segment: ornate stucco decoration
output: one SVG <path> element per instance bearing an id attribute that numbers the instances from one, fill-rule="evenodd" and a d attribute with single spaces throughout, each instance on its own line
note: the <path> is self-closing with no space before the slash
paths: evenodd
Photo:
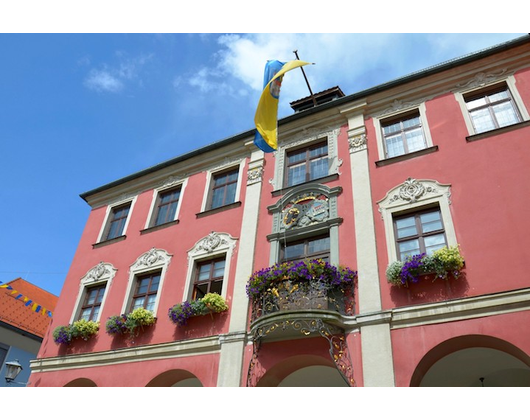
<path id="1" fill-rule="evenodd" d="M 263 167 L 259 167 L 253 168 L 248 170 L 247 175 L 247 185 L 250 185 L 261 182 L 262 180 L 263 171 Z"/>
<path id="2" fill-rule="evenodd" d="M 231 256 L 237 242 L 237 240 L 226 233 L 220 233 L 212 231 L 211 233 L 197 241 L 194 246 L 188 252 L 188 262 L 194 259 L 208 257 L 219 254 L 226 254 Z"/>
<path id="3" fill-rule="evenodd" d="M 366 135 L 367 134 L 362 134 L 348 139 L 349 145 L 349 149 L 350 153 L 358 152 L 367 148 Z"/>
<path id="4" fill-rule="evenodd" d="M 154 248 L 145 253 L 140 256 L 133 265 L 131 269 L 136 270 L 146 268 L 158 267 L 168 263 L 171 257 L 166 251 Z"/>
<path id="5" fill-rule="evenodd" d="M 495 73 L 488 73 L 482 72 L 478 73 L 472 78 L 466 82 L 457 85 L 457 89 L 468 88 L 476 88 L 481 87 L 494 82 L 499 79 L 507 76 L 507 69 L 503 69 Z"/>
<path id="6" fill-rule="evenodd" d="M 449 185 L 441 184 L 436 181 L 428 180 L 419 180 L 412 178 L 408 178 L 401 184 L 395 187 L 387 193 L 384 199 L 378 201 L 379 210 L 382 214 L 384 209 L 389 209 L 399 207 L 403 207 L 417 203 L 431 201 L 445 197 L 447 204 L 451 204 L 450 198 L 451 194 Z"/>
<path id="7" fill-rule="evenodd" d="M 81 283 L 84 284 L 95 283 L 112 280 L 118 270 L 110 263 L 101 262 L 90 269 L 81 280 Z"/>
<path id="8" fill-rule="evenodd" d="M 226 239 L 222 237 L 222 236 L 215 232 L 212 232 L 204 238 L 200 240 L 196 248 L 199 251 L 203 250 L 209 253 L 217 248 L 222 245 L 226 245 L 227 243 Z"/>
<path id="9" fill-rule="evenodd" d="M 296 196 L 285 205 L 282 211 L 282 224 L 285 229 L 299 228 L 326 221 L 329 217 L 329 206 L 328 202 L 329 198 L 324 194 L 317 192 L 308 192 Z"/>
<path id="10" fill-rule="evenodd" d="M 437 192 L 436 188 L 432 186 L 425 185 L 413 178 L 408 178 L 402 185 L 397 192 L 391 197 L 389 202 L 391 203 L 397 200 L 402 200 L 407 202 L 414 203 L 420 198 L 427 192 Z"/>
<path id="11" fill-rule="evenodd" d="M 275 204 L 267 208 L 273 214 L 273 225 L 272 234 L 277 234 L 288 231 L 292 231 L 310 226 L 315 227 L 320 224 L 324 226 L 338 222 L 337 205 L 337 197 L 342 191 L 342 187 L 336 187 L 330 188 L 325 185 L 315 183 L 311 183 L 292 190 L 284 196 Z"/>

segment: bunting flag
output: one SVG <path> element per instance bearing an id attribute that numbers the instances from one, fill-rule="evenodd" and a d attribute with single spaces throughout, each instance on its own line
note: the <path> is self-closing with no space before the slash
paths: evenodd
<path id="1" fill-rule="evenodd" d="M 24 302 L 24 305 L 30 309 L 34 312 L 39 313 L 44 316 L 52 317 L 52 312 L 43 307 L 26 296 L 20 293 L 11 286 L 0 281 L 0 287 L 9 291 L 11 295 L 15 295 L 15 299 Z"/>
<path id="2" fill-rule="evenodd" d="M 256 146 L 266 153 L 275 151 L 277 148 L 277 118 L 280 89 L 284 74 L 293 69 L 310 64 L 309 62 L 294 60 L 283 63 L 276 60 L 269 60 L 265 66 L 264 81 L 264 88 L 259 101 L 254 119 L 257 131 L 254 142 Z"/>

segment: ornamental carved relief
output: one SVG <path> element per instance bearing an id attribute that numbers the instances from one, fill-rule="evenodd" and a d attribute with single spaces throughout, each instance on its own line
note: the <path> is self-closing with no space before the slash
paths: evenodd
<path id="1" fill-rule="evenodd" d="M 399 189 L 398 192 L 391 197 L 389 202 L 391 203 L 397 200 L 402 200 L 411 203 L 415 203 L 419 199 L 427 192 L 436 192 L 435 188 L 431 186 L 425 186 L 420 182 L 412 178 L 408 178 L 402 185 Z"/>
<path id="2" fill-rule="evenodd" d="M 215 232 L 211 232 L 211 233 L 201 240 L 199 242 L 196 248 L 197 251 L 205 251 L 209 253 L 217 248 L 222 245 L 227 245 L 226 239 L 222 238 L 219 234 Z"/>
<path id="3" fill-rule="evenodd" d="M 353 153 L 362 150 L 366 149 L 367 145 L 367 143 L 366 134 L 362 134 L 348 139 L 349 145 L 349 149 L 350 153 Z"/>
<path id="4" fill-rule="evenodd" d="M 145 253 L 140 256 L 132 266 L 133 270 L 136 270 L 165 264 L 169 261 L 170 255 L 166 251 L 154 248 Z"/>
<path id="5" fill-rule="evenodd" d="M 328 202 L 329 198 L 325 195 L 321 193 L 308 192 L 295 197 L 286 204 L 282 211 L 282 224 L 285 229 L 299 228 L 326 221 L 329 217 L 329 206 Z"/>
<path id="6" fill-rule="evenodd" d="M 251 185 L 262 181 L 263 167 L 256 167 L 258 168 L 249 169 L 247 173 L 247 185 Z"/>
<path id="7" fill-rule="evenodd" d="M 86 274 L 81 280 L 82 284 L 94 283 L 102 281 L 111 281 L 117 271 L 117 270 L 111 263 L 101 262 L 89 270 Z"/>
<path id="8" fill-rule="evenodd" d="M 486 73 L 482 72 L 478 73 L 472 78 L 466 82 L 457 85 L 457 88 L 474 88 L 481 87 L 496 81 L 501 78 L 506 76 L 507 69 L 503 69 L 496 73 Z"/>

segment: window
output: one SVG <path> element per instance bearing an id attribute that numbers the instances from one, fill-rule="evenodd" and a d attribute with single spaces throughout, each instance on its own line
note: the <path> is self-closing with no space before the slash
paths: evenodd
<path id="1" fill-rule="evenodd" d="M 237 187 L 239 168 L 235 168 L 228 171 L 218 173 L 213 175 L 212 180 L 211 195 L 209 209 L 213 209 L 230 204 L 235 202 Z"/>
<path id="2" fill-rule="evenodd" d="M 387 120 L 381 122 L 386 158 L 402 155 L 426 148 L 427 145 L 423 130 L 419 111 L 416 110 L 411 113 L 403 114 L 399 117 Z"/>
<path id="3" fill-rule="evenodd" d="M 161 192 L 158 195 L 155 212 L 156 215 L 154 221 L 153 226 L 156 226 L 173 221 L 175 220 L 181 192 L 181 187 Z"/>
<path id="4" fill-rule="evenodd" d="M 464 96 L 466 107 L 472 122 L 474 130 L 476 134 L 481 133 L 521 122 L 522 120 L 514 100 L 508 88 L 505 84 L 501 84 L 468 94 Z"/>
<path id="5" fill-rule="evenodd" d="M 154 312 L 154 308 L 161 277 L 161 271 L 144 275 L 137 277 L 136 287 L 132 298 L 131 311 L 140 307 Z"/>
<path id="6" fill-rule="evenodd" d="M 106 284 L 101 285 L 89 288 L 86 292 L 84 302 L 81 308 L 81 312 L 79 318 L 89 321 L 97 321 L 99 318 L 99 314 L 106 288 Z"/>
<path id="7" fill-rule="evenodd" d="M 305 259 L 322 259 L 329 262 L 330 250 L 330 240 L 329 235 L 320 237 L 307 239 L 285 244 L 281 249 L 281 262 L 292 261 L 301 261 Z"/>
<path id="8" fill-rule="evenodd" d="M 107 240 L 113 239 L 123 235 L 125 230 L 125 226 L 131 205 L 132 204 L 128 203 L 123 205 L 112 208 L 109 220 L 108 221 L 107 232 L 103 239 Z"/>
<path id="9" fill-rule="evenodd" d="M 1 343 L 0 344 L 0 366 L 4 367 L 4 364 L 9 348 L 8 346 Z"/>
<path id="10" fill-rule="evenodd" d="M 394 223 L 397 251 L 398 259 L 403 260 L 408 256 L 424 253 L 430 255 L 434 251 L 448 245 L 447 244 L 441 213 L 439 209 L 431 209 L 394 218 Z"/>
<path id="11" fill-rule="evenodd" d="M 202 261 L 197 263 L 196 275 L 194 285 L 192 297 L 193 300 L 202 298 L 208 293 L 216 293 L 220 295 L 222 294 L 222 288 L 225 269 L 225 257 L 213 259 L 214 260 Z"/>
<path id="12" fill-rule="evenodd" d="M 329 172 L 328 163 L 328 145 L 326 141 L 300 149 L 286 152 L 286 158 L 285 185 L 289 187 L 327 176 Z"/>

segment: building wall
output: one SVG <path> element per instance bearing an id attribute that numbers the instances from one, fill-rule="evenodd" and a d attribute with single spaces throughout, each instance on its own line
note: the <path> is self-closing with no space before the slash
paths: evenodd
<path id="1" fill-rule="evenodd" d="M 311 188 L 329 193 L 336 218 L 329 228 L 331 240 L 330 261 L 358 270 L 354 315 L 340 319 L 355 386 L 418 386 L 422 376 L 438 360 L 457 350 L 477 347 L 492 348 L 513 356 L 530 369 L 530 342 L 524 338 L 530 299 L 530 290 L 524 266 L 529 242 L 530 221 L 525 217 L 530 201 L 528 181 L 530 121 L 530 56 L 527 43 L 493 56 L 483 56 L 381 88 L 342 101 L 282 122 L 279 129 L 280 149 L 273 154 L 263 154 L 252 145 L 253 132 L 213 150 L 168 164 L 93 192 L 85 198 L 93 208 L 85 227 L 47 337 L 33 366 L 32 382 L 44 387 L 86 383 L 102 386 L 121 386 L 125 377 L 129 386 L 168 385 L 195 378 L 204 386 L 247 386 L 282 386 L 290 381 L 295 373 L 310 367 L 332 368 L 334 364 L 329 352 L 330 343 L 317 336 L 287 335 L 259 343 L 253 341 L 245 288 L 249 274 L 278 261 L 279 242 L 296 232 L 278 229 L 278 215 L 286 200 Z M 447 235 L 459 245 L 466 261 L 462 278 L 412 284 L 407 287 L 391 286 L 386 279 L 386 268 L 392 260 L 394 242 L 388 240 L 393 208 L 402 211 L 441 202 Z M 225 235 L 233 244 L 225 296 L 231 309 L 226 313 L 192 319 L 186 328 L 175 327 L 166 316 L 168 308 L 189 298 L 186 294 L 192 249 L 212 232 Z M 156 314 L 156 325 L 134 339 L 114 338 L 104 333 L 105 319 L 122 312 L 133 263 L 154 247 L 170 256 Z M 458 97 L 478 80 L 485 85 L 507 80 L 521 98 L 523 124 L 478 136 L 471 134 Z M 93 340 L 58 347 L 50 337 L 54 327 L 72 322 L 82 280 L 102 261 L 117 269 L 108 288 L 101 314 L 101 331 Z M 429 144 L 427 150 L 395 159 L 385 159 L 381 154 L 379 120 L 411 109 L 420 109 Z M 292 188 L 286 188 L 281 177 L 286 150 L 327 139 L 330 150 L 330 176 Z M 201 215 L 210 172 L 233 165 L 240 167 L 239 206 Z M 155 189 L 168 182 L 184 182 L 177 224 L 145 232 Z M 134 198 L 125 239 L 96 246 L 109 206 L 127 198 Z M 405 182 L 420 183 L 429 188 L 419 201 L 399 203 L 393 196 Z"/>

